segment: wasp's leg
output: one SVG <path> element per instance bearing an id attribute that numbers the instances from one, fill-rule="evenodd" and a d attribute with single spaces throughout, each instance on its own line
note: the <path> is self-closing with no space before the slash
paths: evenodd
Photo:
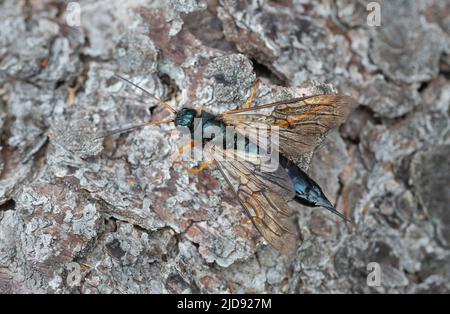
<path id="1" fill-rule="evenodd" d="M 182 147 L 173 155 L 172 159 L 174 162 L 178 160 L 180 156 L 182 156 L 184 153 L 192 148 L 194 148 L 196 145 L 195 141 L 191 141 L 189 144 Z"/>
<path id="2" fill-rule="evenodd" d="M 198 173 L 202 171 L 206 168 L 211 164 L 213 163 L 213 161 L 210 161 L 203 163 L 194 168 L 189 168 L 181 164 L 181 167 L 186 171 L 193 174 Z M 173 161 L 176 163 L 181 163 L 178 161 Z"/>
<path id="3" fill-rule="evenodd" d="M 250 96 L 246 102 L 242 107 L 242 109 L 246 109 L 251 107 L 256 96 L 258 89 L 259 83 L 260 85 L 260 81 L 261 80 L 257 79 L 254 84 L 252 88 L 252 91 Z"/>
<path id="4" fill-rule="evenodd" d="M 77 88 L 75 87 L 68 87 L 69 103 L 70 109 L 73 110 L 75 105 L 75 99 Z"/>
<path id="5" fill-rule="evenodd" d="M 193 139 L 189 144 L 180 148 L 178 152 L 174 154 L 173 161 L 175 163 L 180 163 L 180 160 L 176 160 L 188 150 L 197 146 L 197 144 Z M 189 168 L 181 164 L 182 168 L 187 171 L 191 173 L 198 173 L 202 171 L 207 167 L 214 162 L 214 160 L 210 160 L 206 162 L 201 164 L 194 168 Z"/>
<path id="6" fill-rule="evenodd" d="M 207 162 L 200 164 L 198 167 L 189 169 L 188 167 L 187 171 L 189 172 L 194 174 L 197 173 L 198 173 L 202 171 L 206 168 L 211 164 L 214 162 L 212 161 L 207 161 Z"/>
<path id="7" fill-rule="evenodd" d="M 240 224 L 247 225 L 252 224 L 252 220 L 249 218 L 243 218 L 241 219 L 240 220 Z"/>

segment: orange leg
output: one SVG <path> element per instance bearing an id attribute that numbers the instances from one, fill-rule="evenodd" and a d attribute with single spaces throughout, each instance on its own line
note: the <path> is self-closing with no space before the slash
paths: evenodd
<path id="1" fill-rule="evenodd" d="M 249 218 L 243 218 L 241 219 L 240 220 L 240 224 L 247 225 L 252 224 L 252 220 Z"/>
<path id="2" fill-rule="evenodd" d="M 76 92 L 76 88 L 72 87 L 69 87 L 68 90 L 69 97 L 69 101 L 70 109 L 72 110 L 74 109 L 75 101 Z"/>
<path id="3" fill-rule="evenodd" d="M 212 163 L 214 161 L 209 161 L 204 163 L 203 163 L 198 166 L 199 167 L 193 168 L 189 168 L 181 164 L 181 167 L 186 171 L 192 174 L 194 174 L 198 173 L 202 171 Z M 174 161 L 174 163 L 180 163 L 180 161 Z"/>
<path id="4" fill-rule="evenodd" d="M 242 107 L 242 109 L 246 109 L 251 107 L 256 96 L 258 89 L 259 83 L 260 85 L 260 81 L 261 80 L 257 79 L 254 84 L 252 90 L 251 94 L 247 101 Z"/>
<path id="5" fill-rule="evenodd" d="M 179 157 L 185 153 L 188 150 L 195 147 L 196 145 L 195 141 L 191 141 L 190 144 L 187 145 L 182 147 L 175 153 L 173 157 L 173 161 L 176 162 Z"/>
<path id="6" fill-rule="evenodd" d="M 210 165 L 213 161 L 207 161 L 207 162 L 200 164 L 197 168 L 187 169 L 187 171 L 193 174 L 198 173 L 202 171 Z"/>
<path id="7" fill-rule="evenodd" d="M 173 158 L 173 162 L 176 163 L 181 163 L 177 159 L 182 155 L 188 150 L 195 147 L 196 145 L 195 141 L 191 141 L 191 143 L 187 145 L 180 148 L 178 152 L 174 154 Z M 208 161 L 199 165 L 198 167 L 194 168 L 188 168 L 183 165 L 182 164 L 183 169 L 191 173 L 198 173 L 202 171 L 212 163 L 212 161 Z"/>

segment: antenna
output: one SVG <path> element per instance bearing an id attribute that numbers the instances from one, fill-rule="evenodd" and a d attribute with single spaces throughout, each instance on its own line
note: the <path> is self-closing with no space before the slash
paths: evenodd
<path id="1" fill-rule="evenodd" d="M 175 113 L 176 115 L 177 111 L 174 108 L 167 103 L 165 102 L 159 97 L 149 92 L 140 86 L 121 76 L 117 74 L 114 74 L 113 76 L 118 79 L 123 81 L 137 88 L 142 91 L 146 94 L 153 98 L 159 102 L 173 113 Z"/>
<path id="2" fill-rule="evenodd" d="M 129 127 L 115 130 L 109 131 L 103 134 L 97 136 L 93 139 L 95 140 L 109 136 L 120 133 L 130 132 L 136 129 L 151 125 L 157 125 L 173 123 L 175 121 L 173 120 L 160 120 L 162 121 L 147 122 Z"/>

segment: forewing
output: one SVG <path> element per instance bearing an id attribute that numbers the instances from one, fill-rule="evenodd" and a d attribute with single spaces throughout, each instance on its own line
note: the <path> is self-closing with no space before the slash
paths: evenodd
<path id="1" fill-rule="evenodd" d="M 290 159 L 296 159 L 300 155 L 314 150 L 329 130 L 344 122 L 347 117 L 354 109 L 357 103 L 353 98 L 344 95 L 334 94 L 324 94 L 287 100 L 244 109 L 225 112 L 220 115 L 225 124 L 235 126 L 236 130 L 240 132 L 244 132 L 254 141 L 257 136 L 256 131 L 257 128 L 266 128 L 271 129 L 276 126 L 278 130 L 279 145 L 279 149 L 281 153 Z"/>
<path id="2" fill-rule="evenodd" d="M 220 171 L 230 186 L 249 217 L 257 229 L 265 239 L 269 243 L 276 249 L 285 254 L 289 255 L 296 251 L 298 239 L 296 229 L 294 226 L 287 202 L 294 197 L 294 190 L 290 179 L 284 169 L 280 167 L 276 170 L 272 172 L 265 172 L 259 171 L 257 166 L 251 160 L 230 160 L 230 158 L 219 161 L 214 152 L 212 157 L 216 159 Z"/>

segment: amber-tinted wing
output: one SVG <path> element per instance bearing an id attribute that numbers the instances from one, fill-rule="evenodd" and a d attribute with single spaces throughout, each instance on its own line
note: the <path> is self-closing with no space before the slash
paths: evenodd
<path id="1" fill-rule="evenodd" d="M 326 133 L 332 128 L 344 122 L 348 115 L 353 111 L 357 104 L 355 100 L 348 96 L 336 94 L 324 94 L 312 96 L 297 98 L 253 107 L 245 109 L 241 109 L 225 112 L 220 115 L 225 124 L 234 126 L 237 131 L 246 133 L 252 141 L 256 141 L 256 128 L 269 128 L 278 127 L 279 133 L 279 151 L 289 159 L 295 159 L 301 154 L 308 152 L 313 151 L 322 140 Z"/>
<path id="2" fill-rule="evenodd" d="M 276 249 L 285 254 L 290 255 L 295 252 L 298 242 L 298 237 L 287 202 L 294 198 L 294 189 L 285 169 L 278 167 L 275 171 L 267 172 L 260 171 L 256 165 L 261 161 L 256 162 L 260 157 L 256 155 L 245 160 L 238 157 L 234 161 L 229 158 L 218 161 L 217 154 L 220 154 L 220 148 L 211 153 L 211 157 L 217 161 L 218 168 L 234 192 L 238 200 L 257 229 L 265 239 L 269 243 Z"/>

